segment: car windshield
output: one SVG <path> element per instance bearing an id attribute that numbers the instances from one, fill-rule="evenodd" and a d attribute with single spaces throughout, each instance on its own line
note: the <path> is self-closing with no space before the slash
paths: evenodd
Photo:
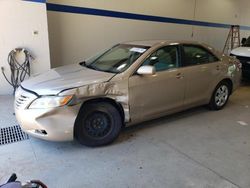
<path id="1" fill-rule="evenodd" d="M 249 36 L 245 42 L 244 42 L 243 46 L 246 47 L 250 47 L 250 38 Z"/>
<path id="2" fill-rule="evenodd" d="M 87 60 L 84 65 L 89 68 L 100 71 L 115 73 L 120 73 L 124 71 L 134 63 L 149 47 L 145 46 L 132 45 L 128 44 L 120 44 L 115 46 L 101 54 Z"/>

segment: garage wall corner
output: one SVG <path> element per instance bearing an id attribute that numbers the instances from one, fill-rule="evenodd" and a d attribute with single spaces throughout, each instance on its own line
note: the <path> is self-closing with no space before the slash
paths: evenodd
<path id="1" fill-rule="evenodd" d="M 4 67 L 5 72 L 9 78 L 10 76 L 10 71 L 7 59 L 9 52 L 15 48 L 24 48 L 30 51 L 35 58 L 35 59 L 31 64 L 31 74 L 41 73 L 50 69 L 50 58 L 49 49 L 48 32 L 47 17 L 46 8 L 46 4 L 41 1 L 37 2 L 17 0 L 0 0 L 0 21 L 1 25 L 0 34 L 0 67 Z M 0 70 L 0 95 L 12 94 L 12 88 L 7 82 L 4 78 Z"/>

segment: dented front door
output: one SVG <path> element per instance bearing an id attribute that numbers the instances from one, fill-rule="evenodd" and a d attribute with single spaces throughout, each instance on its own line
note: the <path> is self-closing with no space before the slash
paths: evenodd
<path id="1" fill-rule="evenodd" d="M 130 113 L 132 122 L 135 121 L 141 121 L 151 119 L 155 117 L 158 117 L 168 112 L 182 107 L 184 98 L 185 84 L 185 80 L 181 77 L 181 73 L 177 70 L 170 71 L 160 72 L 155 75 L 149 76 L 144 76 L 136 75 L 132 76 L 129 80 L 129 95 Z"/>

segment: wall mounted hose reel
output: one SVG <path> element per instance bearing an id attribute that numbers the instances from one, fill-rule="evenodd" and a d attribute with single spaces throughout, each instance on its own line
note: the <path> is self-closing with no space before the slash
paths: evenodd
<path id="1" fill-rule="evenodd" d="M 23 48 L 16 48 L 9 53 L 8 58 L 7 60 L 9 65 L 11 74 L 10 73 L 10 78 L 8 78 L 5 72 L 4 67 L 1 67 L 2 73 L 7 82 L 13 87 L 13 94 L 14 94 L 16 90 L 20 85 L 22 81 L 23 81 L 30 76 L 30 64 L 34 59 L 32 55 L 31 55 L 29 51 Z M 20 62 L 20 59 L 24 60 L 22 61 L 24 62 Z M 19 58 L 22 56 L 24 58 Z"/>

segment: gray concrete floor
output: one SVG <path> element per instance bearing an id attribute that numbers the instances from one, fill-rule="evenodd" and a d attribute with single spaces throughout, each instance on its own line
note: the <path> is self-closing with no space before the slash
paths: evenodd
<path id="1" fill-rule="evenodd" d="M 18 174 L 19 180 L 24 181 L 31 179 L 39 179 L 45 182 L 51 188 L 77 188 L 90 187 L 127 188 L 140 187 L 185 188 L 233 188 L 237 187 L 250 188 L 250 85 L 245 85 L 238 90 L 231 98 L 226 108 L 221 111 L 214 112 L 202 107 L 197 108 L 125 129 L 117 141 L 111 145 L 99 148 L 89 148 L 82 146 L 75 142 L 57 143 L 48 142 L 31 138 L 28 140 L 11 144 L 0 146 L 0 182 L 4 182 L 13 171 Z M 16 122 L 13 115 L 12 103 L 13 99 L 11 96 L 0 96 L 0 127 L 13 126 Z"/>

